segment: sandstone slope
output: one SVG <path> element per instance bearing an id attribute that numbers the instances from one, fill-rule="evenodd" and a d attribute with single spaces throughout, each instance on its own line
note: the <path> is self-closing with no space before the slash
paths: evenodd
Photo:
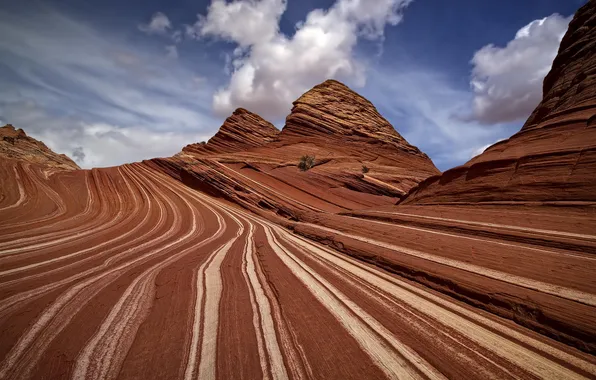
<path id="1" fill-rule="evenodd" d="M 0 198 L 0 378 L 5 379 L 295 379 L 378 379 L 595 378 L 596 358 L 510 321 L 536 318 L 538 329 L 555 327 L 586 343 L 583 350 L 593 350 L 596 310 L 593 257 L 564 248 L 549 252 L 541 247 L 486 238 L 481 241 L 470 235 L 369 222 L 356 228 L 347 217 L 315 224 L 295 223 L 294 230 L 321 242 L 313 242 L 226 201 L 192 189 L 143 163 L 91 170 L 60 171 L 48 177 L 35 166 L 22 161 L 0 160 L 1 188 L 8 196 Z M 495 312 L 508 305 L 511 313 L 503 318 Z M 442 288 L 433 287 L 433 281 L 443 277 Z M 491 308 L 477 308 L 488 298 Z M 334 248 L 324 246 L 334 240 Z M 561 330 L 571 324 L 575 329 Z"/>
<path id="2" fill-rule="evenodd" d="M 544 80 L 544 98 L 519 132 L 507 140 L 497 143 L 464 165 L 447 171 L 440 176 L 430 178 L 420 184 L 403 202 L 409 204 L 499 202 L 596 202 L 596 184 L 594 180 L 596 171 L 596 6 L 593 0 L 578 11 L 561 43 L 558 55 L 550 72 Z"/>
<path id="3" fill-rule="evenodd" d="M 57 170 L 69 170 L 80 169 L 76 163 L 64 154 L 57 154 L 50 149 L 42 142 L 30 137 L 21 129 L 15 129 L 12 125 L 8 124 L 0 128 L 0 157 L 8 159 L 15 159 L 43 165 L 49 168 Z"/>

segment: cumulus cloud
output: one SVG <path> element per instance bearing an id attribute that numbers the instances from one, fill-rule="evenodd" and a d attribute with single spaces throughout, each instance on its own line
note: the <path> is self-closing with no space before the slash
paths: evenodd
<path id="1" fill-rule="evenodd" d="M 138 26 L 139 30 L 140 30 L 148 34 L 166 34 L 172 26 L 170 21 L 168 17 L 164 13 L 160 12 L 156 12 L 152 17 L 148 24 L 142 24 Z"/>
<path id="2" fill-rule="evenodd" d="M 287 4 L 287 0 L 235 1 L 227 4 L 225 0 L 214 0 L 209 7 L 206 16 L 199 15 L 199 19 L 193 26 L 187 27 L 186 31 L 189 36 L 196 38 L 209 35 L 215 35 L 245 47 L 271 40 L 279 33 L 279 19 L 285 10 Z"/>
<path id="3" fill-rule="evenodd" d="M 213 105 L 217 114 L 225 116 L 239 106 L 245 107 L 268 118 L 277 119 L 286 115 L 293 100 L 315 84 L 331 77 L 350 81 L 358 86 L 365 83 L 365 65 L 355 57 L 354 50 L 360 38 L 375 40 L 382 39 L 385 26 L 399 24 L 403 10 L 412 0 L 337 0 L 328 10 L 316 9 L 309 13 L 304 21 L 299 23 L 293 36 L 287 36 L 279 32 L 279 20 L 286 8 L 286 0 L 252 0 L 227 2 L 223 0 L 213 0 L 205 16 L 200 16 L 196 24 L 187 28 L 187 34 L 199 38 L 210 36 L 236 43 L 237 47 L 228 59 L 231 76 L 229 84 L 214 94 Z"/>
<path id="4" fill-rule="evenodd" d="M 446 170 L 466 162 L 482 150 L 496 142 L 513 134 L 519 129 L 519 125 L 501 125 L 490 128 L 484 128 L 476 120 L 465 124 L 451 116 L 463 108 L 468 107 L 472 99 L 470 92 L 455 86 L 446 74 L 431 68 L 412 64 L 402 60 L 393 60 L 391 67 L 378 65 L 369 73 L 366 85 L 359 92 L 374 104 L 382 115 L 388 119 L 396 129 L 407 141 L 416 146 L 429 155 L 440 170 Z M 399 71 L 394 70 L 395 66 L 401 67 Z"/>
<path id="5" fill-rule="evenodd" d="M 558 50 L 559 45 L 568 27 L 571 17 L 564 17 L 558 14 L 554 14 L 548 17 L 533 21 L 519 30 L 513 40 L 509 41 L 505 47 L 500 47 L 490 44 L 483 47 L 475 53 L 471 62 L 473 66 L 470 84 L 474 95 L 472 114 L 464 116 L 464 120 L 475 120 L 485 124 L 494 124 L 525 119 L 539 103 L 542 97 L 542 84 L 544 77 L 548 74 Z"/>

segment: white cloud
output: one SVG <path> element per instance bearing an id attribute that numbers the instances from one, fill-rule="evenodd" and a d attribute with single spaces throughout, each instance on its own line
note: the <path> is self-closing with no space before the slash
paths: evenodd
<path id="1" fill-rule="evenodd" d="M 228 4 L 225 0 L 214 0 L 209 7 L 207 16 L 199 16 L 199 20 L 191 27 L 187 29 L 187 33 L 196 38 L 209 35 L 215 35 L 236 43 L 241 46 L 246 47 L 271 40 L 279 33 L 279 19 L 285 10 L 287 2 L 286 0 L 235 1 Z"/>
<path id="2" fill-rule="evenodd" d="M 505 47 L 500 47 L 490 44 L 483 47 L 475 53 L 471 62 L 473 66 L 472 75 L 470 84 L 475 96 L 473 102 L 473 114 L 462 117 L 466 120 L 476 120 L 484 124 L 493 124 L 521 120 L 527 118 L 542 98 L 542 82 L 548 72 L 557 53 L 560 42 L 566 31 L 572 17 L 565 18 L 557 13 L 545 18 L 533 21 L 519 30 L 513 40 L 509 41 Z"/>
<path id="3" fill-rule="evenodd" d="M 357 85 L 363 85 L 365 81 L 365 65 L 354 56 L 354 49 L 360 37 L 372 40 L 381 40 L 386 24 L 395 25 L 401 21 L 401 12 L 412 0 L 338 0 L 327 10 L 317 9 L 310 12 L 305 21 L 298 24 L 294 36 L 288 37 L 279 32 L 279 20 L 286 7 L 286 0 L 254 0 L 227 2 L 223 0 L 213 0 L 205 17 L 200 16 L 198 22 L 192 27 L 187 28 L 187 32 L 197 37 L 213 36 L 234 42 L 238 45 L 230 59 L 232 72 L 229 84 L 214 95 L 213 106 L 218 115 L 226 115 L 240 105 L 271 119 L 279 119 L 288 113 L 292 101 L 312 86 L 328 78 L 348 80 Z"/>
<path id="4" fill-rule="evenodd" d="M 148 24 L 142 24 L 138 26 L 139 30 L 140 30 L 148 34 L 164 34 L 168 33 L 168 31 L 172 26 L 170 21 L 168 17 L 164 13 L 160 12 L 156 12 L 152 17 Z"/>

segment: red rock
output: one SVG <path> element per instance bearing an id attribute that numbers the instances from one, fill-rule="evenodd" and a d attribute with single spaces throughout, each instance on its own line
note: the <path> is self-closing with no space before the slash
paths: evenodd
<path id="1" fill-rule="evenodd" d="M 128 378 L 161 379 L 173 376 L 228 379 L 285 378 L 363 379 L 420 377 L 477 379 L 494 378 L 594 378 L 596 374 L 596 259 L 596 208 L 591 206 L 555 207 L 536 205 L 394 205 L 395 200 L 426 176 L 438 173 L 429 159 L 391 130 L 373 106 L 337 82 L 326 82 L 301 98 L 290 115 L 284 132 L 266 144 L 237 145 L 235 134 L 214 138 L 213 148 L 117 167 L 47 173 L 43 166 L 25 162 L 39 160 L 38 144 L 23 145 L 21 160 L 0 159 L 0 372 L 3 378 Z M 563 166 L 555 151 L 549 115 L 521 134 L 512 150 L 538 149 L 542 140 L 554 167 Z M 479 171 L 480 189 L 467 188 L 473 199 L 499 176 L 499 172 Z M 299 156 L 305 154 L 316 156 L 315 166 L 303 172 L 296 167 Z M 27 139 L 23 131 L 7 130 L 8 144 Z M 493 147 L 484 156 L 498 168 L 500 153 Z M 594 183 L 594 176 L 584 175 L 584 184 Z M 537 172 L 552 169 L 532 163 Z M 251 135 L 252 131 L 237 128 L 235 133 Z M 260 219 L 237 205 L 266 217 Z M 537 188 L 548 189 L 549 183 L 538 183 Z M 364 163 L 371 171 L 362 173 Z M 453 176 L 445 176 L 447 186 Z"/>
<path id="2" fill-rule="evenodd" d="M 497 143 L 464 165 L 447 171 L 440 176 L 431 177 L 412 190 L 403 203 L 414 204 L 443 203 L 508 202 L 596 202 L 596 2 L 590 1 L 577 12 L 563 40 L 552 68 L 544 81 L 544 98 L 519 132 L 507 140 Z"/>
<path id="3" fill-rule="evenodd" d="M 294 102 L 291 114 L 287 117 L 285 126 L 280 136 L 281 140 L 299 137 L 341 138 L 352 137 L 371 139 L 381 142 L 392 144 L 397 148 L 426 158 L 427 156 L 411 145 L 401 136 L 387 120 L 380 115 L 372 103 L 336 80 L 327 80 L 304 94 Z"/>
<path id="4" fill-rule="evenodd" d="M 21 129 L 15 129 L 12 125 L 8 124 L 0 128 L 0 157 L 25 161 L 50 167 L 54 169 L 65 170 L 69 170 L 80 169 L 76 163 L 64 154 L 57 154 L 50 149 L 42 142 L 30 137 Z"/>
<path id="5" fill-rule="evenodd" d="M 226 121 L 218 133 L 206 144 L 189 146 L 174 158 L 155 161 L 157 165 L 173 175 L 185 178 L 196 187 L 199 183 L 208 184 L 210 194 L 218 194 L 256 212 L 296 219 L 300 213 L 319 210 L 340 211 L 393 203 L 420 181 L 439 172 L 428 157 L 398 134 L 390 123 L 380 115 L 372 103 L 337 81 L 328 80 L 305 93 L 296 101 L 281 133 L 275 137 L 273 133 L 262 135 L 261 130 L 273 132 L 273 127 L 266 129 L 265 121 L 247 111 L 237 112 Z M 297 168 L 300 158 L 305 155 L 315 157 L 315 167 L 303 172 Z M 289 201 L 296 197 L 305 197 L 301 202 Z M 179 167 L 184 176 L 176 172 L 173 167 Z M 244 145 L 236 142 L 245 140 L 252 142 Z M 363 166 L 369 169 L 363 174 Z"/>
<path id="6" fill-rule="evenodd" d="M 216 154 L 237 152 L 260 146 L 272 141 L 279 134 L 279 130 L 272 124 L 263 119 L 259 116 L 242 108 L 238 108 L 231 116 L 227 118 L 216 134 L 206 143 L 202 142 L 188 145 L 182 149 L 184 153 L 198 155 L 202 156 L 210 154 Z"/>

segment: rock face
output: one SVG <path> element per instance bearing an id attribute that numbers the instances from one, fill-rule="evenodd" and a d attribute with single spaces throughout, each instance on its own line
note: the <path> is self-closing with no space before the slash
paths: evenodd
<path id="1" fill-rule="evenodd" d="M 284 139 L 292 137 L 311 137 L 343 139 L 347 137 L 356 137 L 366 139 L 373 139 L 378 142 L 389 143 L 402 150 L 427 158 L 427 156 L 411 145 L 401 136 L 387 120 L 380 115 L 372 103 L 336 80 L 327 80 L 304 94 L 293 103 L 293 108 L 286 120 L 286 124 L 279 138 Z"/>
<path id="2" fill-rule="evenodd" d="M 544 97 L 542 101 L 529 118 L 522 129 L 522 131 L 535 128 L 545 121 L 569 110 L 574 110 L 584 106 L 588 109 L 593 108 L 596 95 L 596 5 L 595 1 L 591 1 L 580 9 L 570 23 L 568 31 L 562 40 L 558 54 L 553 63 L 552 69 L 546 77 L 543 84 L 543 91 Z"/>
<path id="3" fill-rule="evenodd" d="M 261 146 L 272 141 L 279 134 L 279 130 L 272 124 L 257 115 L 242 108 L 238 108 L 231 116 L 227 118 L 216 134 L 206 143 L 190 144 L 183 148 L 184 153 L 202 155 L 228 153 L 242 151 L 252 148 Z"/>
<path id="4" fill-rule="evenodd" d="M 55 169 L 64 170 L 71 170 L 80 169 L 76 163 L 64 154 L 57 154 L 50 149 L 42 142 L 27 136 L 25 132 L 21 129 L 15 129 L 12 125 L 8 124 L 0 128 L 0 157 L 25 161 L 32 163 L 44 165 Z"/>
<path id="5" fill-rule="evenodd" d="M 596 2 L 590 1 L 577 12 L 563 40 L 551 71 L 544 80 L 544 98 L 519 132 L 507 140 L 497 143 L 464 165 L 428 179 L 415 188 L 403 202 L 414 204 L 437 203 L 516 202 L 596 202 L 596 87 Z"/>
<path id="6" fill-rule="evenodd" d="M 395 203 L 413 186 L 426 178 L 440 173 L 428 157 L 398 134 L 388 121 L 384 119 L 370 102 L 337 81 L 328 80 L 307 92 L 296 101 L 281 133 L 261 118 L 245 110 L 237 110 L 224 124 L 218 133 L 206 144 L 186 146 L 180 154 L 170 159 L 155 160 L 154 164 L 176 177 L 202 190 L 228 199 L 256 212 L 298 220 L 304 212 L 321 211 L 335 212 Z M 314 156 L 315 166 L 307 171 L 300 171 L 297 166 L 302 156 Z"/>

